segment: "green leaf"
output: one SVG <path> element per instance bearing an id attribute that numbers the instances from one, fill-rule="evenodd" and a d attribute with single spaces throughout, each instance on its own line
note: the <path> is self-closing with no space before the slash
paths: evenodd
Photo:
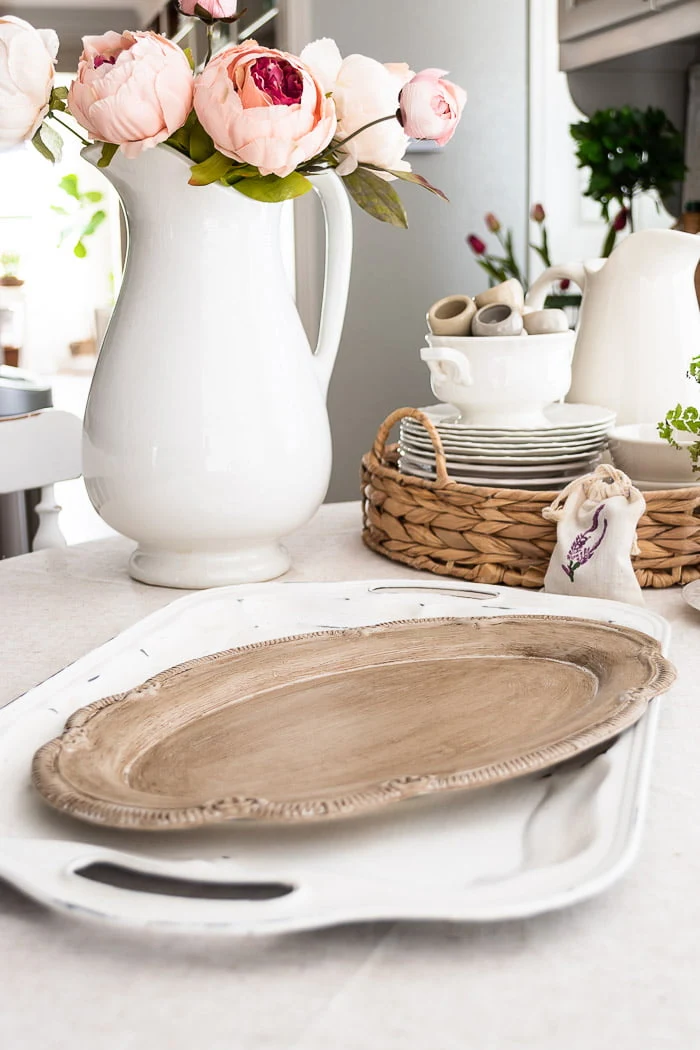
<path id="1" fill-rule="evenodd" d="M 84 199 L 92 203 L 98 203 L 102 201 L 105 195 L 99 191 L 88 191 L 83 195 L 82 195 Z"/>
<path id="2" fill-rule="evenodd" d="M 69 174 L 62 178 L 59 183 L 59 188 L 76 200 L 80 200 L 80 194 L 78 186 L 78 176 L 74 174 Z"/>
<path id="3" fill-rule="evenodd" d="M 358 167 L 355 171 L 342 178 L 348 191 L 359 207 L 378 220 L 400 228 L 408 228 L 408 219 L 400 198 L 389 182 L 380 178 L 366 168 Z"/>
<path id="4" fill-rule="evenodd" d="M 256 200 L 271 203 L 277 203 L 296 198 L 305 194 L 311 190 L 312 186 L 309 180 L 299 172 L 295 171 L 284 178 L 273 175 L 253 177 L 242 177 L 239 182 L 235 182 L 235 189 L 246 196 Z"/>
<path id="5" fill-rule="evenodd" d="M 97 166 L 103 169 L 108 167 L 113 159 L 119 148 L 118 144 L 108 143 L 103 143 L 103 146 L 101 156 Z"/>
<path id="6" fill-rule="evenodd" d="M 65 208 L 51 204 L 50 209 L 57 214 L 65 216 L 69 215 L 69 213 Z"/>
<path id="7" fill-rule="evenodd" d="M 89 236 L 93 235 L 106 219 L 107 217 L 105 210 L 98 210 L 93 215 L 85 227 L 82 233 L 81 240 Z"/>
<path id="8" fill-rule="evenodd" d="M 81 239 L 75 246 L 73 250 L 74 255 L 81 260 L 87 256 L 87 249 Z"/>
<path id="9" fill-rule="evenodd" d="M 197 186 L 205 186 L 220 180 L 230 173 L 233 167 L 233 161 L 217 151 L 208 158 L 202 162 L 195 165 L 191 170 L 190 185 Z"/>
<path id="10" fill-rule="evenodd" d="M 67 87 L 54 87 L 51 92 L 49 103 L 49 107 L 50 111 L 55 111 L 65 112 L 67 109 L 66 101 L 68 97 L 69 92 Z"/>
<path id="11" fill-rule="evenodd" d="M 61 137 L 55 130 L 45 123 L 43 123 L 32 138 L 32 143 L 42 156 L 53 163 L 60 162 L 62 155 L 62 149 L 63 143 Z"/>
<path id="12" fill-rule="evenodd" d="M 197 164 L 204 162 L 216 152 L 213 141 L 198 120 L 191 129 L 189 144 L 189 154 L 192 160 Z M 229 159 L 229 165 L 232 163 Z"/>
<path id="13" fill-rule="evenodd" d="M 428 190 L 439 197 L 443 200 L 449 203 L 449 199 L 443 191 L 433 185 L 423 176 L 418 173 L 392 170 L 387 170 L 387 173 L 396 177 L 397 179 L 418 185 Z M 376 170 L 372 165 L 372 170 Z"/>
<path id="14" fill-rule="evenodd" d="M 183 50 L 192 71 L 196 70 L 195 69 L 195 63 L 192 50 L 191 48 L 185 48 Z"/>

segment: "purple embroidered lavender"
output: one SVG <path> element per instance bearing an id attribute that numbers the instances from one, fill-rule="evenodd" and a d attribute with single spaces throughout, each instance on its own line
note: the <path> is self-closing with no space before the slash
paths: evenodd
<path id="1" fill-rule="evenodd" d="M 562 565 L 561 568 L 573 583 L 576 570 L 590 561 L 602 542 L 607 531 L 608 523 L 607 518 L 603 517 L 602 522 L 602 530 L 599 535 L 595 536 L 604 504 L 601 503 L 595 510 L 590 528 L 578 534 L 574 540 L 567 554 L 568 565 Z"/>

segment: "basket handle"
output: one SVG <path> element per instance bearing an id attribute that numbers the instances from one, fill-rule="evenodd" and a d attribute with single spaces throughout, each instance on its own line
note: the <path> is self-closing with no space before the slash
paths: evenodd
<path id="1" fill-rule="evenodd" d="M 377 460 L 386 466 L 386 443 L 392 429 L 402 418 L 411 417 L 421 424 L 429 434 L 436 458 L 436 483 L 442 487 L 454 483 L 448 475 L 445 456 L 440 436 L 435 426 L 425 414 L 418 409 L 410 407 L 404 407 L 394 411 L 384 420 L 377 433 L 373 447 L 373 452 Z"/>

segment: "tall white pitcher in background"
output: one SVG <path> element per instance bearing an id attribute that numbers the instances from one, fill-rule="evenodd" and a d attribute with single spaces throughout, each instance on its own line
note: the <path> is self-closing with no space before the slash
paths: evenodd
<path id="1" fill-rule="evenodd" d="M 100 354 L 86 412 L 84 439 L 84 477 L 91 502 L 106 523 L 138 543 L 128 566 L 132 577 L 147 583 L 188 589 L 272 579 L 287 571 L 291 560 L 279 540 L 307 522 L 324 500 L 330 476 L 332 454 L 326 395 L 340 340 L 347 300 L 352 254 L 352 225 L 348 196 L 333 172 L 310 177 L 324 207 L 327 225 L 326 284 L 318 349 L 312 354 L 284 270 L 280 239 L 281 205 L 257 202 L 222 184 L 188 187 L 188 160 L 163 145 L 128 161 L 119 152 L 105 173 L 120 194 L 129 228 L 128 259 L 122 290 Z M 85 149 L 84 158 L 96 164 L 100 146 Z"/>
<path id="2" fill-rule="evenodd" d="M 601 405 L 617 412 L 619 424 L 661 421 L 676 402 L 693 403 L 698 400 L 698 385 L 687 376 L 690 360 L 700 353 L 700 315 L 693 279 L 700 255 L 700 237 L 672 230 L 652 229 L 631 234 L 617 245 L 610 258 L 548 268 L 533 284 L 525 302 L 534 309 L 540 309 L 555 280 L 570 279 L 582 289 L 583 299 L 573 364 L 573 379 L 568 401 Z"/>

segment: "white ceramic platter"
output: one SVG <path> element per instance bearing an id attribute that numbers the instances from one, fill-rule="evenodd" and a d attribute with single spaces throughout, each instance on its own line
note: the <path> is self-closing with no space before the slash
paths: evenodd
<path id="1" fill-rule="evenodd" d="M 176 663 L 231 647 L 283 636 L 404 619 L 475 615 L 562 614 L 626 625 L 654 636 L 668 649 L 669 631 L 666 622 L 643 609 L 606 601 L 578 599 L 449 581 L 416 579 L 328 584 L 277 584 L 219 589 L 180 599 L 121 634 L 0 711 L 0 875 L 37 900 L 70 916 L 164 931 L 195 930 L 225 934 L 270 934 L 366 920 L 502 920 L 558 908 L 594 895 L 612 884 L 630 865 L 639 845 L 659 703 L 654 701 L 645 717 L 603 754 L 582 766 L 522 779 L 477 792 L 421 799 L 357 820 L 282 828 L 253 822 L 180 833 L 124 832 L 94 827 L 55 812 L 30 788 L 29 769 L 34 750 L 60 732 L 68 715 L 78 707 L 129 688 Z"/>

